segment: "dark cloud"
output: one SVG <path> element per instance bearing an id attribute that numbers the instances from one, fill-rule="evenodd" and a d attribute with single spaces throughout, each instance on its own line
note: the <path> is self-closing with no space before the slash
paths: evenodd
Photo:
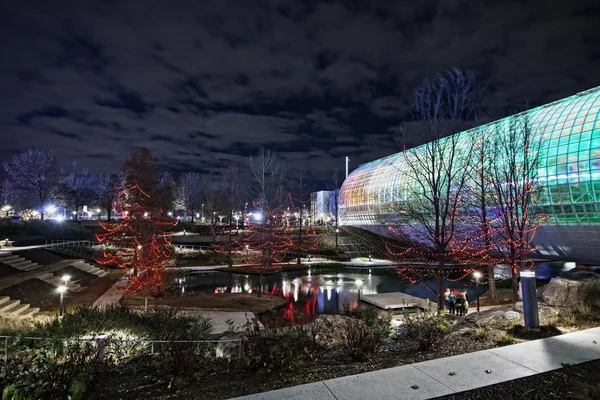
<path id="1" fill-rule="evenodd" d="M 550 6 L 544 0 L 471 2 L 455 0 L 393 1 L 205 0 L 201 1 L 113 0 L 86 2 L 24 0 L 0 4 L 0 128 L 4 139 L 0 157 L 5 160 L 17 152 L 33 146 L 54 151 L 65 163 L 75 161 L 96 171 L 115 171 L 134 146 L 147 145 L 156 155 L 162 167 L 176 172 L 185 170 L 221 172 L 230 162 L 242 163 L 262 145 L 278 151 L 292 169 L 305 168 L 318 178 L 328 179 L 334 167 L 344 168 L 344 156 L 350 155 L 354 165 L 395 152 L 392 135 L 409 115 L 412 92 L 420 80 L 454 66 L 474 71 L 482 88 L 482 108 L 492 119 L 506 114 L 516 102 L 527 101 L 532 106 L 555 100 L 600 84 L 600 3 L 592 0 L 574 0 Z"/>

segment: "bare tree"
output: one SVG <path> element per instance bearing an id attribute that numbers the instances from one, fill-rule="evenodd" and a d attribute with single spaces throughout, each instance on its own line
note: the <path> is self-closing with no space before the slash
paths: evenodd
<path id="1" fill-rule="evenodd" d="M 286 171 L 285 166 L 281 160 L 274 153 L 267 149 L 261 148 L 256 156 L 250 156 L 249 161 L 252 183 L 249 188 L 251 196 L 263 209 L 273 209 L 281 205 L 284 200 Z"/>
<path id="2" fill-rule="evenodd" d="M 227 233 L 228 249 L 228 265 L 230 268 L 233 264 L 232 252 L 234 245 L 234 212 L 240 212 L 243 219 L 243 213 L 246 188 L 238 166 L 234 165 L 230 165 L 223 176 L 222 183 L 222 191 L 227 205 L 229 225 L 229 229 Z"/>
<path id="3" fill-rule="evenodd" d="M 86 168 L 78 172 L 76 163 L 73 162 L 70 172 L 62 178 L 58 186 L 58 196 L 66 208 L 74 212 L 75 220 L 79 220 L 81 210 L 83 206 L 88 205 L 95 200 L 97 182 L 98 176 L 89 173 Z"/>
<path id="4" fill-rule="evenodd" d="M 118 198 L 119 186 L 119 176 L 106 173 L 99 176 L 96 188 L 96 196 L 98 204 L 107 212 L 107 220 L 111 221 L 113 209 Z"/>
<path id="5" fill-rule="evenodd" d="M 531 244 L 537 229 L 545 220 L 545 215 L 532 210 L 541 190 L 541 186 L 537 178 L 541 143 L 539 139 L 534 138 L 530 121 L 527 114 L 522 114 L 496 124 L 495 138 L 492 151 L 498 159 L 490 175 L 492 190 L 491 196 L 497 213 L 500 233 L 502 238 L 499 242 L 499 252 L 504 255 L 506 262 L 511 267 L 512 285 L 512 296 L 515 303 L 519 300 L 517 275 L 530 263 L 529 254 L 536 249 Z"/>
<path id="6" fill-rule="evenodd" d="M 469 177 L 469 170 L 472 164 L 473 142 L 454 134 L 468 121 L 472 121 L 475 111 L 472 96 L 475 77 L 454 68 L 432 80 L 427 80 L 415 91 L 415 118 L 419 123 L 425 144 L 416 148 L 403 150 L 406 169 L 398 170 L 404 174 L 403 180 L 405 184 L 398 196 L 407 200 L 396 202 L 393 207 L 398 216 L 399 233 L 410 245 L 401 251 L 390 249 L 393 254 L 407 256 L 425 261 L 419 268 L 398 268 L 399 274 L 410 274 L 434 292 L 437 297 L 438 309 L 443 311 L 445 282 L 453 271 L 449 266 L 464 249 L 465 239 L 459 223 L 463 197 Z M 427 285 L 427 278 L 436 280 L 435 287 Z"/>
<path id="7" fill-rule="evenodd" d="M 184 209 L 187 214 L 191 216 L 191 222 L 194 222 L 195 215 L 200 211 L 203 200 L 203 196 L 202 178 L 199 173 L 189 172 L 184 174 L 180 177 L 177 189 L 177 197 L 178 208 L 180 207 Z"/>
<path id="8" fill-rule="evenodd" d="M 15 208 L 17 205 L 17 199 L 14 191 L 8 179 L 5 179 L 0 186 L 0 204 L 2 207 Z M 6 211 L 6 216 L 8 216 L 9 208 Z"/>
<path id="9" fill-rule="evenodd" d="M 170 172 L 166 171 L 166 172 L 159 176 L 158 183 L 158 188 L 157 192 L 158 200 L 158 204 L 162 212 L 163 216 L 166 216 L 169 211 L 173 209 L 175 201 L 177 194 L 177 185 L 174 178 Z"/>
<path id="10" fill-rule="evenodd" d="M 4 168 L 8 175 L 8 179 L 20 202 L 40 209 L 40 218 L 44 220 L 44 209 L 56 189 L 60 179 L 60 170 L 57 162 L 52 152 L 44 152 L 37 149 L 31 149 L 16 156 L 14 156 L 10 162 L 4 162 Z"/>

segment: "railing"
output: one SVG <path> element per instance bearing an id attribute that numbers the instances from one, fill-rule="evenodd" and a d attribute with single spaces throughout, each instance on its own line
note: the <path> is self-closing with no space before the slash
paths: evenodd
<path id="1" fill-rule="evenodd" d="M 88 240 L 71 241 L 65 240 L 53 240 L 51 241 L 46 241 L 45 247 L 54 247 L 58 246 L 67 247 L 103 247 L 104 245 L 103 243 L 95 242 Z"/>
<path id="2" fill-rule="evenodd" d="M 210 251 L 214 251 L 214 249 L 210 246 L 195 245 L 175 244 L 171 244 L 175 247 L 176 251 L 177 249 L 182 250 L 195 250 Z"/>
<path id="3" fill-rule="evenodd" d="M 11 353 L 11 342 L 36 341 L 43 341 L 52 343 L 63 342 L 79 342 L 95 344 L 100 358 L 104 357 L 107 351 L 111 351 L 110 345 L 119 344 L 128 344 L 137 349 L 139 355 L 149 354 L 153 355 L 157 354 L 156 349 L 160 350 L 161 345 L 181 344 L 187 346 L 192 346 L 200 344 L 212 344 L 217 345 L 215 356 L 220 357 L 225 355 L 224 351 L 219 352 L 218 345 L 222 343 L 236 343 L 235 349 L 238 357 L 241 359 L 243 350 L 242 347 L 241 339 L 190 340 L 156 340 L 134 339 L 120 339 L 101 334 L 95 337 L 85 338 L 52 338 L 34 337 L 12 336 L 0 336 L 0 342 L 4 342 L 4 350 L 3 359 L 5 363 L 8 363 L 9 356 Z M 17 348 L 12 353 L 18 353 Z M 122 351 L 122 349 L 117 350 Z"/>

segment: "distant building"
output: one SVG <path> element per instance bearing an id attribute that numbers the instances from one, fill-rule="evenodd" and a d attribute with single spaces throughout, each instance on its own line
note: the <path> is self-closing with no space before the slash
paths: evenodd
<path id="1" fill-rule="evenodd" d="M 561 100 L 469 130 L 455 134 L 467 139 L 484 130 L 500 135 L 517 118 L 528 118 L 533 132 L 533 137 L 541 142 L 541 159 L 536 176 L 544 189 L 535 207 L 550 217 L 549 221 L 538 229 L 534 240 L 539 256 L 555 259 L 562 259 L 590 263 L 600 263 L 600 86 Z M 394 225 L 397 218 L 390 205 L 398 202 L 409 201 L 412 191 L 407 189 L 415 184 L 402 152 L 362 165 L 352 172 L 343 183 L 340 196 L 340 225 L 359 227 L 383 235 L 391 235 L 389 227 Z M 317 214 L 327 215 L 321 199 L 315 209 Z"/>

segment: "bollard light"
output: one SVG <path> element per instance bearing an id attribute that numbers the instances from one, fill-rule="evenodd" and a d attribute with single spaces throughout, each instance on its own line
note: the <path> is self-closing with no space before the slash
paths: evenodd
<path id="1" fill-rule="evenodd" d="M 473 274 L 474 277 L 476 282 L 476 290 L 477 308 L 477 312 L 480 312 L 479 289 L 478 291 L 479 282 L 479 278 L 480 279 L 482 275 L 481 272 L 477 271 L 476 270 Z"/>

